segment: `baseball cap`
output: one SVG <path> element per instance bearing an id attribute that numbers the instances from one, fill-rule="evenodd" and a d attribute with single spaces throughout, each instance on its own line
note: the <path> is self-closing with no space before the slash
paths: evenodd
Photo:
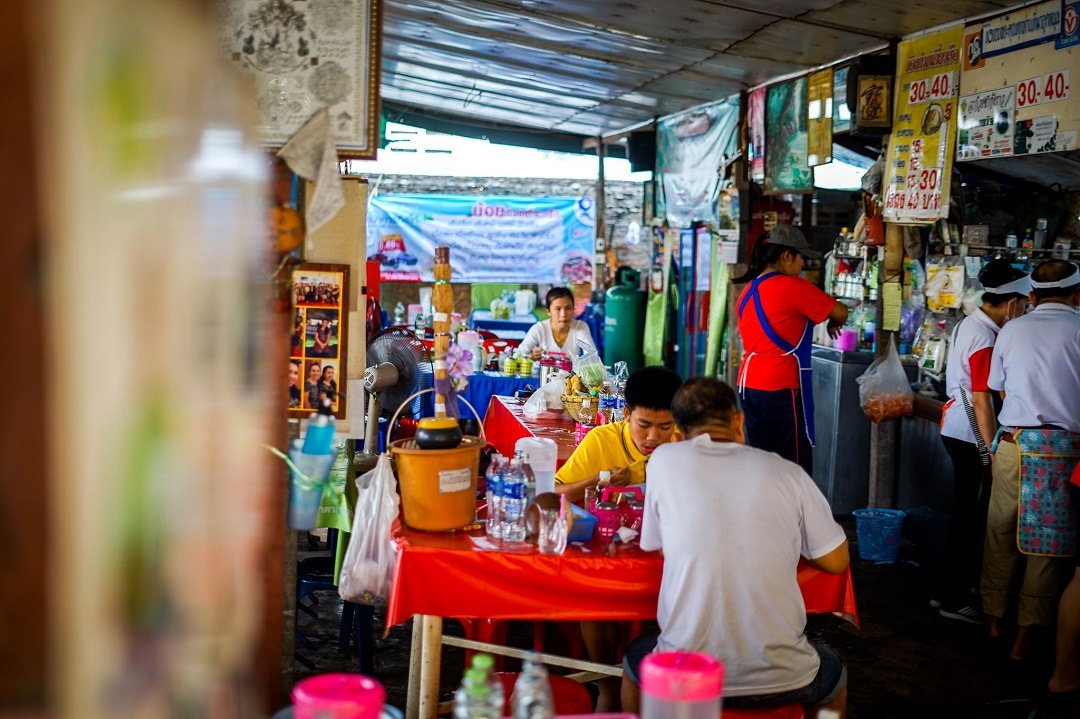
<path id="1" fill-rule="evenodd" d="M 781 245 L 795 250 L 808 259 L 820 259 L 822 255 L 817 251 L 812 250 L 802 232 L 793 226 L 784 224 L 778 224 L 769 231 L 766 243 Z"/>

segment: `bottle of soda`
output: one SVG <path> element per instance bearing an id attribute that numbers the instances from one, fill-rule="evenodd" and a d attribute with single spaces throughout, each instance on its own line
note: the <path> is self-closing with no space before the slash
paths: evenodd
<path id="1" fill-rule="evenodd" d="M 534 652 L 527 652 L 524 658 L 524 667 L 515 684 L 511 701 L 511 712 L 513 719 L 551 719 L 555 716 L 553 696 L 547 671 L 539 659 L 539 655 Z"/>
<path id="2" fill-rule="evenodd" d="M 511 542 L 523 542 L 526 536 L 525 519 L 525 504 L 526 482 L 521 466 L 521 460 L 517 458 L 511 460 L 510 465 L 502 479 L 502 539 Z"/>
<path id="3" fill-rule="evenodd" d="M 454 715 L 456 719 L 501 719 L 503 712 L 504 695 L 501 682 L 492 676 L 493 659 L 488 654 L 476 654 L 473 658 L 471 667 L 466 671 L 461 684 L 454 694 Z"/>
<path id="4" fill-rule="evenodd" d="M 526 508 L 535 498 L 536 492 L 536 477 L 530 463 L 529 454 L 522 450 L 515 450 L 515 458 L 521 459 L 521 467 L 525 480 L 525 504 Z"/>
<path id="5" fill-rule="evenodd" d="M 503 539 L 502 490 L 502 480 L 505 464 L 505 458 L 497 453 L 492 455 L 486 474 L 486 495 L 487 507 L 486 530 L 487 535 L 494 539 Z"/>

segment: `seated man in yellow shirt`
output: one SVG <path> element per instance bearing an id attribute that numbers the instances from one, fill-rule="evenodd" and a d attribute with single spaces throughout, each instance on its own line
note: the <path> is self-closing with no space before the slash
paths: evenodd
<path id="1" fill-rule="evenodd" d="M 670 408 L 671 401 L 682 382 L 678 374 L 659 366 L 650 366 L 636 371 L 628 377 L 625 388 L 625 420 L 596 427 L 588 433 L 567 461 L 556 473 L 556 492 L 567 495 L 572 502 L 582 503 L 586 488 L 598 486 L 600 471 L 611 471 L 610 485 L 619 487 L 645 482 L 645 467 L 650 456 L 656 448 L 675 439 L 675 424 Z M 581 623 L 582 635 L 590 660 L 610 664 L 617 664 L 620 635 L 618 622 L 585 621 Z M 606 678 L 599 681 L 599 696 L 596 708 L 597 713 L 619 712 L 620 679 Z"/>
<path id="2" fill-rule="evenodd" d="M 596 427 L 588 433 L 567 461 L 556 473 L 556 492 L 567 495 L 569 500 L 580 504 L 583 500 L 585 489 L 598 486 L 600 472 L 605 469 L 611 472 L 610 485 L 618 487 L 644 482 L 646 462 L 654 449 L 674 439 L 675 427 L 669 403 L 683 381 L 676 373 L 659 366 L 651 366 L 636 371 L 628 377 L 625 389 L 625 420 Z"/>

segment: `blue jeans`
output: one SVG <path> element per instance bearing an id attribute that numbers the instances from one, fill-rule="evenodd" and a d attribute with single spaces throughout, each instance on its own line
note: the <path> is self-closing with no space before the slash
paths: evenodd
<path id="1" fill-rule="evenodd" d="M 806 433 L 806 427 L 802 403 L 801 391 L 796 389 L 760 390 L 745 388 L 741 393 L 741 403 L 745 418 L 746 441 L 750 446 L 772 452 L 801 466 L 808 475 L 813 475 L 813 450 Z"/>

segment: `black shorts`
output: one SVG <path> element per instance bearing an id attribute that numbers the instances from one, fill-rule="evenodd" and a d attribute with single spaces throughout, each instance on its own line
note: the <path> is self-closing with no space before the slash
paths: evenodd
<path id="1" fill-rule="evenodd" d="M 845 665 L 837 653 L 829 647 L 811 642 L 820 659 L 819 669 L 816 676 L 805 687 L 779 693 L 730 697 L 723 698 L 723 706 L 734 708 L 759 708 L 785 706 L 795 704 L 806 706 L 816 706 L 829 703 L 847 687 L 847 674 Z M 624 675 L 636 685 L 640 684 L 638 677 L 641 661 L 655 649 L 658 636 L 647 636 L 636 639 L 628 646 L 623 664 Z"/>

